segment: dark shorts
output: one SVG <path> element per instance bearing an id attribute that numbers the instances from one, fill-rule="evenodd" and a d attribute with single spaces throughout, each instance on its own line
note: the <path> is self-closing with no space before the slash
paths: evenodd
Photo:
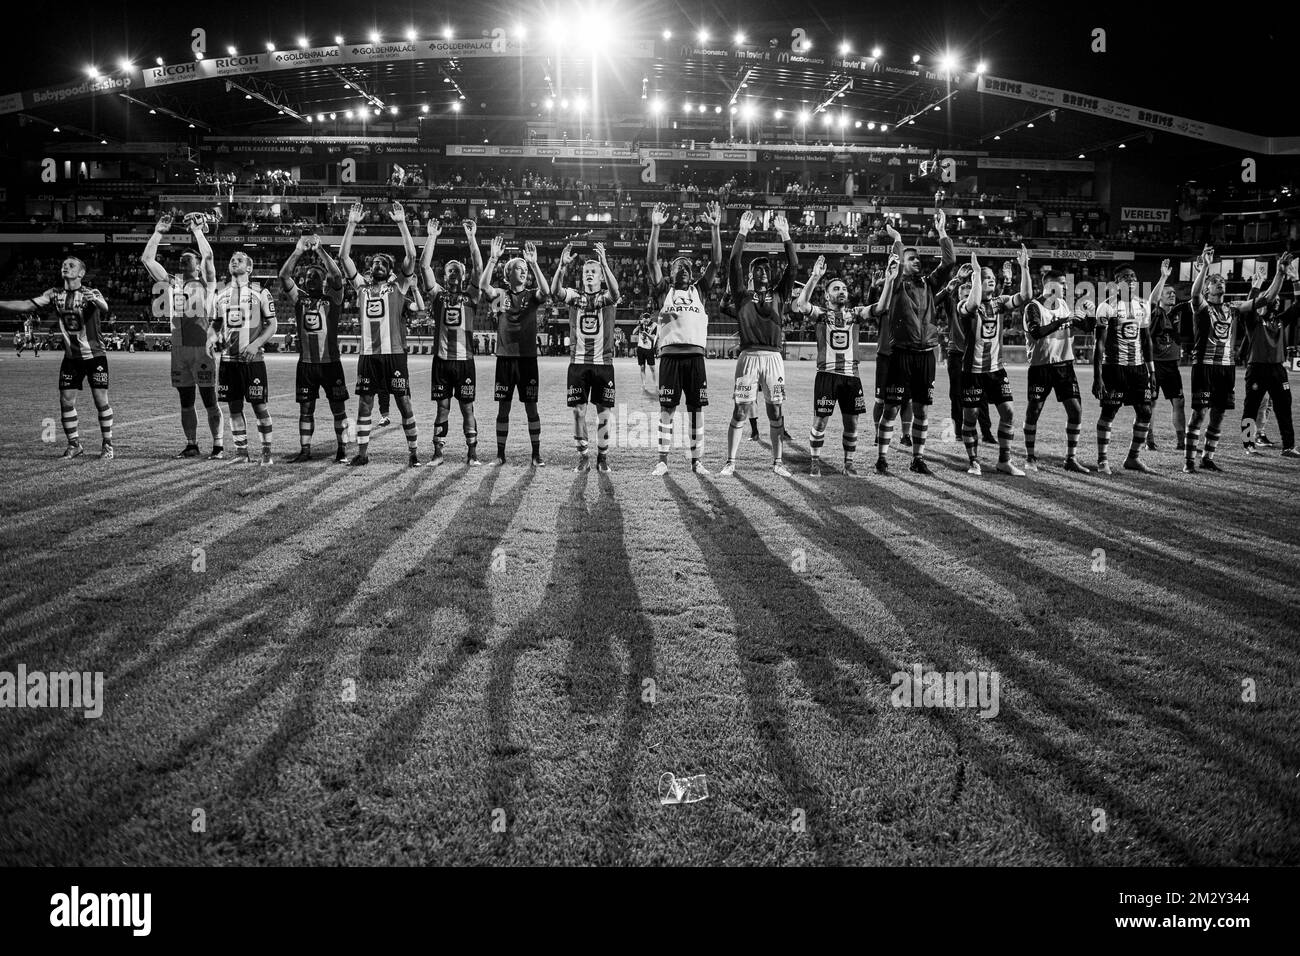
<path id="1" fill-rule="evenodd" d="M 649 366 L 653 368 L 655 365 L 655 351 L 652 349 L 646 349 L 638 347 L 636 353 L 639 367 Z"/>
<path id="2" fill-rule="evenodd" d="M 357 396 L 380 395 L 410 396 L 411 392 L 408 371 L 408 358 L 405 353 L 391 354 L 360 355 L 358 362 L 356 392 Z"/>
<path id="3" fill-rule="evenodd" d="M 878 399 L 882 394 L 885 405 L 900 405 L 907 401 L 924 405 L 932 404 L 936 365 L 936 355 L 933 349 L 922 351 L 900 350 L 888 355 L 882 362 L 878 359 L 876 392 Z"/>
<path id="4" fill-rule="evenodd" d="M 1029 394 L 1029 402 L 1033 404 L 1044 404 L 1050 394 L 1054 394 L 1058 402 L 1081 401 L 1081 396 L 1073 362 L 1060 362 L 1047 364 L 1030 366 L 1028 372 Z"/>
<path id="5" fill-rule="evenodd" d="M 82 390 L 83 380 L 88 379 L 91 389 L 107 389 L 109 385 L 108 365 L 106 356 L 97 356 L 87 359 L 65 355 L 61 362 L 59 374 L 59 390 Z"/>
<path id="6" fill-rule="evenodd" d="M 434 357 L 432 367 L 431 399 L 436 402 L 455 398 L 458 402 L 472 403 L 476 396 L 476 366 L 472 359 L 456 360 Z"/>
<path id="7" fill-rule="evenodd" d="M 267 403 L 269 396 L 269 385 L 266 368 L 264 361 L 244 362 L 227 359 L 221 362 L 219 371 L 218 400 L 222 402 L 241 401 L 257 404 Z"/>
<path id="8" fill-rule="evenodd" d="M 1102 384 L 1100 401 L 1103 407 L 1139 406 L 1150 403 L 1149 387 L 1150 383 L 1146 367 L 1109 364 L 1102 364 L 1101 369 Z"/>
<path id="9" fill-rule="evenodd" d="M 615 402 L 614 368 L 612 364 L 601 365 L 572 363 L 568 366 L 567 381 L 567 405 L 572 408 L 584 406 L 590 402 L 600 408 L 612 408 Z"/>
<path id="10" fill-rule="evenodd" d="M 525 403 L 537 403 L 539 394 L 539 383 L 538 362 L 536 357 L 523 357 L 497 356 L 495 379 L 495 402 L 509 401 L 517 390 L 521 401 Z"/>
<path id="11" fill-rule="evenodd" d="M 1154 362 L 1156 383 L 1160 391 L 1166 399 L 1183 399 L 1183 384 L 1178 360 L 1172 361 L 1158 361 Z"/>
<path id="12" fill-rule="evenodd" d="M 862 381 L 857 375 L 847 375 L 824 371 L 817 371 L 814 387 L 814 415 L 818 418 L 826 418 L 832 416 L 837 404 L 843 416 L 854 416 L 866 413 L 866 406 Z"/>
<path id="13" fill-rule="evenodd" d="M 336 360 L 332 362 L 318 363 L 298 362 L 296 373 L 296 401 L 300 404 L 314 402 L 322 389 L 329 401 L 344 401 L 350 398 L 341 361 Z"/>
<path id="14" fill-rule="evenodd" d="M 662 354 L 659 369 L 659 398 L 662 409 L 674 409 L 680 405 L 684 394 L 687 409 L 693 411 L 708 406 L 707 379 L 704 356 L 695 354 Z"/>
<path id="15" fill-rule="evenodd" d="M 1246 366 L 1245 379 L 1246 395 L 1245 408 L 1257 412 L 1266 396 L 1273 397 L 1275 402 L 1280 400 L 1289 402 L 1289 378 L 1286 366 L 1281 363 L 1252 363 Z"/>
<path id="16" fill-rule="evenodd" d="M 963 408 L 979 408 L 990 404 L 997 405 L 1013 402 L 1012 390 L 1005 369 L 992 372 L 962 372 L 962 394 L 961 403 Z"/>
<path id="17" fill-rule="evenodd" d="M 1235 408 L 1235 366 L 1228 366 L 1198 364 L 1193 365 L 1191 380 L 1193 409 L 1207 409 L 1230 410 Z"/>

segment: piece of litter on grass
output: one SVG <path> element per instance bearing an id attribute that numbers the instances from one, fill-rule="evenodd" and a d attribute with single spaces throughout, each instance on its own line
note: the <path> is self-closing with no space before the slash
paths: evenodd
<path id="1" fill-rule="evenodd" d="M 709 795 L 706 774 L 699 774 L 691 777 L 677 778 L 672 772 L 665 772 L 659 779 L 659 797 L 661 805 L 688 804 L 707 799 Z"/>

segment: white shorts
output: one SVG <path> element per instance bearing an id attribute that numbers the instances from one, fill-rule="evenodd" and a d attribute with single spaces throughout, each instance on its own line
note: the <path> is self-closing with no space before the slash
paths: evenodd
<path id="1" fill-rule="evenodd" d="M 780 406 L 784 400 L 784 362 L 780 353 L 769 351 L 742 352 L 737 361 L 733 398 L 736 405 L 747 406 L 757 404 L 760 388 L 767 403 Z"/>
<path id="2" fill-rule="evenodd" d="M 204 346 L 178 346 L 171 349 L 171 378 L 173 387 L 186 387 L 197 386 L 203 388 L 215 387 L 217 383 L 217 374 L 220 358 L 209 354 Z"/>

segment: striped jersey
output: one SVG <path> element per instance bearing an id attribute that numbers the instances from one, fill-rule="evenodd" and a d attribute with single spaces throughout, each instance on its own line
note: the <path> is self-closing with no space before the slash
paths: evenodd
<path id="1" fill-rule="evenodd" d="M 242 351 L 261 334 L 267 325 L 275 325 L 277 320 L 274 302 L 268 291 L 256 283 L 238 282 L 227 285 L 216 293 L 213 306 L 216 324 L 223 336 L 225 357 L 231 361 L 245 361 L 241 356 Z M 249 361 L 261 361 L 264 355 L 261 348 Z"/>
<path id="2" fill-rule="evenodd" d="M 704 302 L 703 279 L 683 289 L 675 288 L 669 279 L 663 279 L 657 290 L 659 301 L 659 345 L 661 354 L 704 354 L 707 338 L 708 317 Z"/>
<path id="3" fill-rule="evenodd" d="M 1102 345 L 1102 362 L 1108 365 L 1135 366 L 1142 365 L 1149 356 L 1143 355 L 1142 332 L 1149 324 L 1146 305 L 1140 302 L 1128 303 L 1121 301 L 1114 304 L 1104 303 L 1097 308 L 1098 324 L 1096 334 Z"/>
<path id="4" fill-rule="evenodd" d="M 612 363 L 615 327 L 615 301 L 608 291 L 592 293 L 565 288 L 562 293 L 562 301 L 569 306 L 572 363 L 602 365 Z"/>
<path id="5" fill-rule="evenodd" d="M 182 347 L 205 347 L 211 322 L 212 289 L 202 280 L 186 279 L 177 273 L 169 276 L 169 286 L 167 296 L 167 315 L 170 325 L 172 350 Z"/>
<path id="6" fill-rule="evenodd" d="M 859 325 L 866 310 L 858 308 L 826 309 L 814 305 L 808 314 L 814 322 L 817 350 L 817 371 L 856 377 L 858 373 Z"/>
<path id="7" fill-rule="evenodd" d="M 653 321 L 649 323 L 639 325 L 635 331 L 637 347 L 643 349 L 653 351 L 656 347 L 658 336 L 658 327 Z"/>
<path id="8" fill-rule="evenodd" d="M 106 318 L 107 308 L 105 298 L 96 290 L 82 287 L 75 289 L 50 288 L 32 300 L 41 309 L 52 308 L 57 318 L 69 357 L 88 359 L 105 355 L 100 323 Z"/>
<path id="9" fill-rule="evenodd" d="M 1236 336 L 1237 311 L 1222 303 L 1215 304 L 1202 299 L 1202 306 L 1195 312 L 1193 356 L 1194 364 L 1225 366 L 1235 366 L 1233 348 Z"/>
<path id="10" fill-rule="evenodd" d="M 429 302 L 435 325 L 435 354 L 439 359 L 460 361 L 472 358 L 473 354 L 472 344 L 474 319 L 479 303 L 479 294 L 477 288 L 452 293 L 445 289 L 435 294 Z"/>
<path id="11" fill-rule="evenodd" d="M 406 311 L 414 311 L 413 303 L 407 297 L 406 290 L 410 284 L 409 280 L 394 281 L 389 280 L 377 283 L 366 282 L 358 287 L 357 299 L 362 355 L 381 355 L 404 354 L 406 350 Z"/>
<path id="12" fill-rule="evenodd" d="M 1060 299 L 1055 306 L 1048 308 L 1041 299 L 1034 299 L 1026 305 L 1023 315 L 1023 322 L 1027 333 L 1031 366 L 1036 366 L 1076 361 L 1073 350 L 1073 329 L 1069 326 L 1063 325 L 1050 333 L 1036 337 L 1033 333 L 1054 323 L 1071 317 L 1071 309 L 1064 299 Z"/>
<path id="13" fill-rule="evenodd" d="M 327 287 L 323 296 L 309 296 L 299 288 L 295 306 L 300 361 L 310 364 L 321 364 L 339 361 L 338 328 L 343 299 L 343 288 L 331 289 Z"/>
<path id="14" fill-rule="evenodd" d="M 997 372 L 1003 368 L 1001 349 L 1003 316 L 1011 312 L 1010 297 L 1000 296 L 990 300 L 982 299 L 974 312 L 967 312 L 964 300 L 957 308 L 963 321 L 966 338 L 962 367 L 964 372 L 977 373 Z"/>
<path id="15" fill-rule="evenodd" d="M 537 334 L 537 319 L 539 308 L 546 300 L 546 295 L 537 289 L 523 288 L 517 291 L 498 289 L 491 305 L 497 319 L 497 332 L 496 355 L 502 357 L 534 357 L 538 355 Z"/>

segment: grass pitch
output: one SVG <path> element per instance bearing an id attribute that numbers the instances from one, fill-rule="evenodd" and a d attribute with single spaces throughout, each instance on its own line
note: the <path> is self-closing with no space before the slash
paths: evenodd
<path id="1" fill-rule="evenodd" d="M 56 355 L 13 357 L 0 355 L 0 669 L 103 671 L 106 702 L 99 720 L 65 710 L 0 709 L 0 862 L 11 864 L 649 864 L 1300 864 L 1297 597 L 1300 468 L 1271 452 L 1246 457 L 1234 437 L 1240 411 L 1227 416 L 1220 475 L 1182 476 L 1165 402 L 1156 416 L 1155 476 L 1080 477 L 1060 471 L 1065 419 L 1053 402 L 1040 420 L 1040 455 L 1052 467 L 1022 479 L 966 476 L 962 446 L 938 441 L 947 390 L 942 368 L 931 432 L 932 479 L 906 473 L 905 450 L 894 448 L 895 476 L 874 476 L 869 422 L 860 427 L 862 480 L 841 475 L 838 418 L 828 430 L 824 477 L 805 475 L 813 365 L 788 363 L 791 482 L 770 473 L 767 447 L 744 442 L 735 478 L 698 478 L 675 449 L 669 477 L 652 478 L 653 447 L 612 449 L 613 474 L 575 474 L 562 359 L 542 359 L 544 470 L 529 469 L 523 408 L 515 406 L 509 466 L 467 469 L 454 408 L 446 468 L 407 470 L 399 425 L 377 432 L 368 470 L 319 463 L 263 469 L 169 458 L 183 444 L 166 355 L 110 355 L 118 460 L 101 463 L 89 392 L 80 405 L 85 458 L 58 461 L 63 439 L 42 443 L 44 419 L 57 420 Z M 989 671 L 1000 675 L 1000 712 L 986 720 L 974 709 L 892 707 L 890 676 L 918 664 L 941 671 Z M 277 458 L 297 450 L 292 361 L 269 360 Z M 714 401 L 706 415 L 706 463 L 722 465 L 732 362 L 710 362 Z M 709 800 L 661 807 L 659 777 L 707 773 Z M 634 362 L 617 363 L 619 400 L 654 426 L 656 401 L 638 391 Z M 411 358 L 423 456 L 432 436 L 428 357 Z M 479 359 L 479 426 L 486 458 L 493 448 L 492 359 Z M 1082 459 L 1094 461 L 1097 403 L 1086 397 Z M 1132 413 L 1122 412 L 1111 458 L 1122 460 Z M 317 451 L 332 449 L 329 415 L 320 403 Z M 1027 382 L 1020 368 L 1011 376 L 1020 414 Z"/>

